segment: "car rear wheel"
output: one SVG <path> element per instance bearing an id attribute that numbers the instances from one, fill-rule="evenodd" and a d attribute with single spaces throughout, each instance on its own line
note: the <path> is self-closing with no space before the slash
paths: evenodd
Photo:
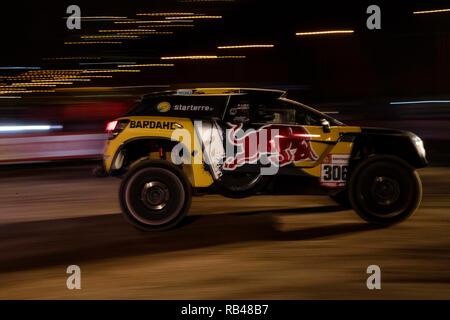
<path id="1" fill-rule="evenodd" d="M 356 167 L 351 176 L 349 186 L 349 198 L 352 206 L 359 216 L 368 222 L 381 225 L 389 225 L 400 222 L 404 220 L 414 213 L 420 204 L 422 196 L 422 187 L 420 178 L 415 169 L 404 161 L 396 157 L 379 155 L 380 156 L 374 156 L 362 162 Z"/>
<path id="2" fill-rule="evenodd" d="M 120 205 L 126 219 L 136 227 L 145 231 L 151 231 L 166 230 L 174 227 L 180 223 L 187 213 L 189 209 L 191 201 L 191 188 L 189 182 L 182 172 L 175 166 L 164 161 L 145 161 L 130 171 L 122 181 L 119 192 Z"/>

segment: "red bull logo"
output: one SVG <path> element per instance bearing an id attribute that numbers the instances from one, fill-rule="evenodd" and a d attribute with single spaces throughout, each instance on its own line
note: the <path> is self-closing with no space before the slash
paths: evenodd
<path id="1" fill-rule="evenodd" d="M 300 126 L 294 127 L 279 125 L 266 125 L 256 130 L 250 129 L 245 132 L 242 130 L 243 124 L 238 125 L 233 125 L 227 131 L 226 136 L 227 150 L 230 145 L 233 150 L 237 147 L 237 152 L 231 156 L 227 156 L 222 167 L 225 170 L 233 170 L 245 164 L 254 164 L 259 162 L 264 165 L 269 164 L 276 167 L 282 167 L 294 162 L 303 161 L 314 161 L 318 159 L 317 155 L 314 151 L 310 142 L 312 135 L 304 128 Z"/>

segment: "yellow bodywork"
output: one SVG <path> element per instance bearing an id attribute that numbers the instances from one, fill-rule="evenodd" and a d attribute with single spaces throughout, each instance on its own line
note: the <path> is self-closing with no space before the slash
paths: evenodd
<path id="1" fill-rule="evenodd" d="M 312 162 L 302 161 L 303 162 L 294 163 L 295 166 L 302 167 L 302 170 L 308 174 L 316 177 L 320 177 L 321 164 L 322 164 L 325 157 L 331 154 L 341 154 L 350 155 L 353 147 L 353 142 L 339 142 L 336 144 L 325 144 L 318 141 L 329 142 L 333 142 L 338 141 L 341 134 L 344 133 L 354 132 L 356 133 L 361 131 L 360 127 L 344 126 L 332 126 L 329 133 L 324 133 L 322 126 L 303 126 L 313 137 L 312 138 L 311 147 L 319 157 L 317 161 Z"/>
<path id="2" fill-rule="evenodd" d="M 202 144 L 193 125 L 192 119 L 186 118 L 144 116 L 130 116 L 132 117 L 121 118 L 117 120 L 125 119 L 130 120 L 130 122 L 122 132 L 113 139 L 107 141 L 103 157 L 104 167 L 108 174 L 115 169 L 113 162 L 117 159 L 116 155 L 123 145 L 132 140 L 144 138 L 149 138 L 173 140 L 184 144 L 192 158 L 191 164 L 187 165 L 183 165 L 183 170 L 190 181 L 193 187 L 207 187 L 212 185 L 214 181 L 212 175 L 204 164 L 203 159 Z M 342 142 L 332 143 L 339 140 L 341 133 L 350 132 L 360 132 L 360 127 L 344 126 L 332 126 L 330 132 L 326 133 L 321 126 L 303 126 L 311 136 L 311 147 L 319 158 L 314 161 L 303 161 L 295 162 L 294 166 L 302 170 L 309 175 L 316 177 L 320 177 L 321 173 L 321 165 L 325 157 L 331 154 L 346 155 L 351 155 L 353 145 L 352 142 Z M 145 122 L 143 121 L 176 124 L 169 127 L 151 128 L 130 128 L 132 121 L 139 122 Z M 183 129 L 187 131 L 192 139 L 186 138 L 179 138 L 173 139 L 173 135 L 176 129 Z M 159 158 L 159 154 L 149 154 L 147 158 Z M 169 154 L 167 154 L 167 160 L 171 159 Z M 331 142 L 329 144 L 321 142 Z"/>
<path id="3" fill-rule="evenodd" d="M 212 176 L 205 168 L 203 162 L 198 160 L 202 158 L 202 146 L 194 129 L 192 121 L 187 118 L 161 117 L 139 116 L 132 117 L 122 118 L 117 120 L 126 119 L 130 120 L 130 122 L 124 130 L 116 137 L 106 143 L 103 160 L 105 169 L 108 173 L 112 170 L 113 163 L 116 154 L 120 147 L 130 141 L 136 139 L 145 138 L 166 139 L 171 140 L 175 130 L 180 129 L 187 130 L 192 138 L 192 142 L 180 140 L 186 147 L 191 155 L 195 152 L 196 162 L 193 158 L 190 165 L 183 165 L 183 170 L 189 179 L 193 187 L 209 187 L 213 182 Z M 155 128 L 130 128 L 131 121 L 151 121 L 162 123 L 166 122 L 178 124 L 175 129 Z M 155 155 L 149 154 L 150 159 Z"/>

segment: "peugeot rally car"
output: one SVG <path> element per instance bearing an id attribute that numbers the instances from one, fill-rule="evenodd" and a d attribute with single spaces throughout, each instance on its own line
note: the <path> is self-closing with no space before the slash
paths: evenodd
<path id="1" fill-rule="evenodd" d="M 160 92 L 147 95 L 125 116 L 108 123 L 107 128 L 109 138 L 104 152 L 103 169 L 106 174 L 122 177 L 119 197 L 124 216 L 135 226 L 144 230 L 164 230 L 178 225 L 188 212 L 193 194 L 216 193 L 235 198 L 264 194 L 327 194 L 342 205 L 353 208 L 360 217 L 371 223 L 385 225 L 397 223 L 409 217 L 420 205 L 422 194 L 421 182 L 416 169 L 428 165 L 422 139 L 410 132 L 386 129 L 348 126 L 306 105 L 287 99 L 285 91 L 233 88 L 200 88 Z"/>

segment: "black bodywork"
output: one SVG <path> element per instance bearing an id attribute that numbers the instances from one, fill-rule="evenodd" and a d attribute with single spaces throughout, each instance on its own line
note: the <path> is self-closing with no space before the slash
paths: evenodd
<path id="1" fill-rule="evenodd" d="M 388 154 L 397 156 L 405 161 L 415 168 L 421 168 L 427 166 L 428 162 L 424 154 L 422 157 L 418 152 L 414 142 L 415 134 L 411 132 L 393 129 L 364 127 L 361 127 L 361 133 L 346 133 L 342 135 L 342 139 L 354 142 L 351 159 L 354 160 L 360 159 L 368 156 L 371 154 Z"/>

